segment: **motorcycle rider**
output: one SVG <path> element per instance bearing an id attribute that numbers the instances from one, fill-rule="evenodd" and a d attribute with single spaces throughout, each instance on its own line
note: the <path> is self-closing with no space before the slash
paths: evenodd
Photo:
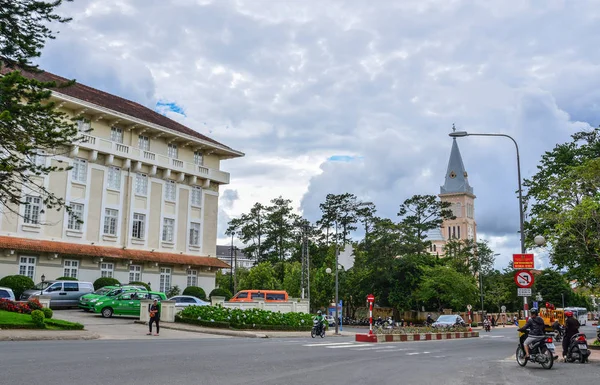
<path id="1" fill-rule="evenodd" d="M 321 328 L 325 327 L 324 326 L 325 317 L 322 314 L 321 310 L 318 310 L 317 313 L 317 317 L 316 315 L 315 320 L 319 321 L 319 327 Z"/>
<path id="2" fill-rule="evenodd" d="M 524 332 L 529 330 L 529 333 L 523 344 L 524 346 L 526 357 L 528 359 L 530 358 L 529 353 L 529 345 L 534 342 L 544 337 L 544 330 L 545 326 L 544 321 L 541 317 L 538 316 L 538 310 L 534 308 L 530 310 L 531 316 L 523 327 L 518 329 L 519 332 Z"/>
<path id="3" fill-rule="evenodd" d="M 434 323 L 434 321 L 430 313 L 427 316 L 427 321 L 426 319 L 427 326 L 429 326 Z"/>
<path id="4" fill-rule="evenodd" d="M 565 322 L 566 327 L 565 334 L 564 338 L 562 342 L 563 350 L 563 359 L 566 355 L 570 344 L 571 337 L 579 332 L 580 323 L 573 315 L 573 311 L 565 311 L 565 315 L 567 318 Z"/>

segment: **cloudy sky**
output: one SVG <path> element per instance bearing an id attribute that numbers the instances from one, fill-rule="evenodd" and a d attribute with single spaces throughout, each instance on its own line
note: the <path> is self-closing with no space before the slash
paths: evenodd
<path id="1" fill-rule="evenodd" d="M 222 167 L 232 175 L 232 183 L 221 191 L 221 231 L 227 218 L 238 216 L 257 201 L 265 203 L 279 195 L 292 199 L 296 208 L 311 220 L 319 219 L 318 205 L 328 193 L 350 192 L 377 205 L 380 215 L 395 218 L 400 202 L 414 194 L 437 194 L 443 182 L 452 140 L 447 136 L 454 122 L 459 130 L 474 132 L 500 132 L 514 136 L 521 148 L 523 177 L 531 177 L 542 154 L 577 130 L 598 125 L 600 90 L 600 35 L 596 32 L 600 16 L 599 1 L 539 0 L 404 0 L 388 1 L 320 0 L 78 0 L 62 7 L 62 12 L 74 18 L 45 49 L 40 63 L 44 69 L 144 104 L 247 154 L 245 158 L 224 161 Z M 508 139 L 467 137 L 458 142 L 477 197 L 476 208 L 479 236 L 489 240 L 499 256 L 496 266 L 505 267 L 512 253 L 519 251 L 516 161 L 514 146 Z"/>

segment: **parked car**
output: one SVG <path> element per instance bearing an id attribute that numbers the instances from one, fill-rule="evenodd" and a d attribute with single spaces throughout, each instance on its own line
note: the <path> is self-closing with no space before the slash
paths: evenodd
<path id="1" fill-rule="evenodd" d="M 0 287 L 0 299 L 9 299 L 7 300 L 15 301 L 15 298 L 14 293 L 12 290 L 12 289 L 4 287 Z"/>
<path id="2" fill-rule="evenodd" d="M 443 327 L 460 326 L 465 326 L 465 322 L 460 315 L 444 315 L 440 316 L 439 316 L 437 320 L 431 325 L 434 327 Z"/>
<path id="3" fill-rule="evenodd" d="M 335 327 L 335 323 L 336 324 L 334 316 L 327 315 L 326 317 L 325 315 L 325 320 L 326 320 L 330 328 L 331 327 Z"/>
<path id="4" fill-rule="evenodd" d="M 129 292 L 123 292 L 113 297 L 108 296 L 100 297 L 96 302 L 94 306 L 94 313 L 100 313 L 105 318 L 109 318 L 115 315 L 135 316 L 139 317 L 140 313 L 141 299 L 151 299 L 166 300 L 166 295 L 161 292 L 153 292 L 131 291 Z"/>
<path id="5" fill-rule="evenodd" d="M 286 302 L 288 299 L 288 294 L 286 291 L 276 290 L 242 290 L 237 293 L 234 297 L 230 299 L 230 302 L 252 302 L 260 299 L 266 302 Z"/>
<path id="6" fill-rule="evenodd" d="M 180 295 L 169 298 L 170 301 L 175 301 L 176 310 L 181 310 L 186 307 L 191 306 L 210 306 L 211 303 L 202 300 L 196 297 L 184 295 Z"/>
<path id="7" fill-rule="evenodd" d="M 113 297 L 123 292 L 132 291 L 136 291 L 147 292 L 147 289 L 144 287 L 132 285 L 127 285 L 125 286 L 106 286 L 99 289 L 92 293 L 84 295 L 80 297 L 78 307 L 84 310 L 89 311 L 93 311 L 93 308 L 98 299 L 104 296 Z"/>
<path id="8" fill-rule="evenodd" d="M 42 295 L 50 297 L 50 308 L 78 306 L 79 298 L 83 295 L 91 293 L 94 291 L 92 282 L 72 281 L 52 281 L 38 283 L 34 289 L 27 290 L 21 295 L 20 300 L 24 301 L 28 300 L 31 296 L 37 296 Z"/>

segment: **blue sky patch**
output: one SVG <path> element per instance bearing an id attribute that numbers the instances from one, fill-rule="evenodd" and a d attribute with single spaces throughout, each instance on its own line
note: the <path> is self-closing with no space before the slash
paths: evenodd
<path id="1" fill-rule="evenodd" d="M 174 112 L 184 116 L 186 116 L 184 109 L 176 103 L 175 102 L 159 101 L 156 104 L 156 111 L 164 115 L 168 112 Z"/>
<path id="2" fill-rule="evenodd" d="M 333 155 L 328 158 L 328 161 L 343 162 L 350 162 L 363 159 L 363 157 L 361 156 L 341 155 Z"/>

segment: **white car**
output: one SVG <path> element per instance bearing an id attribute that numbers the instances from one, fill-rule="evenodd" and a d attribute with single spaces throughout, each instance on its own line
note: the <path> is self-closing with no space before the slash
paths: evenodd
<path id="1" fill-rule="evenodd" d="M 13 301 L 15 301 L 15 297 L 13 292 L 12 289 L 4 287 L 0 287 L 0 299 L 7 299 Z"/>
<path id="2" fill-rule="evenodd" d="M 170 301 L 175 301 L 175 305 L 176 309 L 180 310 L 186 307 L 191 306 L 210 306 L 211 304 L 196 297 L 184 295 L 180 295 L 169 298 Z"/>
<path id="3" fill-rule="evenodd" d="M 334 316 L 330 316 L 329 315 L 325 316 L 325 319 L 328 323 L 329 327 L 334 327 L 335 325 L 335 320 Z"/>

